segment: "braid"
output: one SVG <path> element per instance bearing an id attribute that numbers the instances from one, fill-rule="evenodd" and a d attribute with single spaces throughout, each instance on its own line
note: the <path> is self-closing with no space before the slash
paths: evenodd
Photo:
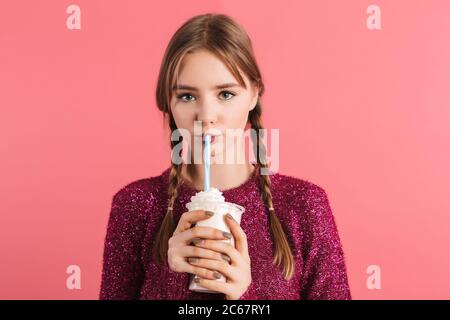
<path id="1" fill-rule="evenodd" d="M 156 250 L 154 251 L 156 260 L 160 262 L 164 261 L 167 257 L 168 247 L 168 243 L 169 239 L 172 235 L 175 229 L 173 215 L 173 210 L 175 201 L 178 195 L 178 189 L 180 182 L 180 178 L 182 166 L 182 163 L 176 164 L 172 159 L 171 163 L 172 163 L 170 172 L 169 176 L 168 193 L 168 207 L 160 228 L 156 237 L 155 246 Z M 171 114 L 169 123 L 172 133 L 176 128 L 172 115 Z M 176 142 L 171 140 L 170 142 L 172 151 Z"/>
<path id="2" fill-rule="evenodd" d="M 278 266 L 282 265 L 283 275 L 286 279 L 290 279 L 293 275 L 294 269 L 294 259 L 286 235 L 273 207 L 271 188 L 271 181 L 268 174 L 259 174 L 260 180 L 261 197 L 265 205 L 269 210 L 270 226 L 271 233 L 275 246 L 273 263 Z M 251 128 L 256 130 L 256 143 L 254 143 L 254 152 L 258 165 L 257 169 L 268 171 L 268 167 L 266 159 L 266 149 L 262 140 L 263 136 L 261 129 L 263 129 L 261 122 L 261 107 L 259 103 L 253 108 L 249 115 L 249 120 L 251 124 Z M 261 156 L 259 153 L 261 150 Z"/>

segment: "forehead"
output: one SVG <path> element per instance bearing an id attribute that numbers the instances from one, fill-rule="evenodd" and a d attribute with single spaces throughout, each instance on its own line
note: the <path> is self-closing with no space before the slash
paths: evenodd
<path id="1" fill-rule="evenodd" d="M 178 84 L 193 86 L 202 89 L 208 89 L 215 85 L 233 82 L 239 84 L 238 79 L 236 79 L 232 73 L 222 61 L 222 60 L 207 50 L 198 50 L 191 53 L 186 54 L 181 61 L 178 73 Z M 246 76 L 240 71 L 241 75 L 243 78 L 248 89 L 249 81 Z M 173 80 L 177 83 L 177 78 Z"/>

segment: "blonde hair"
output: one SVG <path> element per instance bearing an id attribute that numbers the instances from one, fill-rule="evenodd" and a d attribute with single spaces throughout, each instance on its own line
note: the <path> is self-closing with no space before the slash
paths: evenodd
<path id="1" fill-rule="evenodd" d="M 171 39 L 165 52 L 158 79 L 156 91 L 157 106 L 164 116 L 164 122 L 169 116 L 169 125 L 171 132 L 177 129 L 170 107 L 170 101 L 173 91 L 172 87 L 174 80 L 178 78 L 179 67 L 184 55 L 198 49 L 205 49 L 214 54 L 224 63 L 242 86 L 246 87 L 245 82 L 238 69 L 243 71 L 251 82 L 257 84 L 259 91 L 258 103 L 249 113 L 248 120 L 251 124 L 251 128 L 256 130 L 256 135 L 252 135 L 252 139 L 256 138 L 254 150 L 257 163 L 255 170 L 268 167 L 265 160 L 266 150 L 259 129 L 263 129 L 261 117 L 262 111 L 260 98 L 264 91 L 264 85 L 254 55 L 251 41 L 244 29 L 228 16 L 221 14 L 204 14 L 190 18 L 177 30 Z M 290 279 L 294 272 L 294 258 L 285 233 L 273 207 L 270 176 L 265 174 L 259 174 L 262 201 L 269 210 L 271 235 L 275 245 L 273 264 L 282 267 L 282 272 L 285 279 Z M 175 228 L 172 210 L 175 200 L 178 195 L 178 188 L 181 182 L 181 172 L 182 164 L 176 164 L 172 161 L 168 184 L 168 208 L 157 235 L 155 245 L 156 260 L 160 262 L 167 259 L 168 241 L 172 235 Z M 177 142 L 170 140 L 172 151 Z M 263 156 L 264 162 L 259 158 Z"/>

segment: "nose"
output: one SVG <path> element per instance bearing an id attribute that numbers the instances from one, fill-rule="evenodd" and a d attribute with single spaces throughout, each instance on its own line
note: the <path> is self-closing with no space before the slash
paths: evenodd
<path id="1" fill-rule="evenodd" d="M 197 121 L 201 121 L 203 127 L 209 127 L 217 121 L 217 112 L 215 109 L 214 105 L 210 103 L 203 103 L 200 107 L 198 112 Z"/>

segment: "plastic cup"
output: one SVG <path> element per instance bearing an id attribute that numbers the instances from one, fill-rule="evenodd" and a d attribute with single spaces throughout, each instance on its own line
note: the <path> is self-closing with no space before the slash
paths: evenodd
<path id="1" fill-rule="evenodd" d="M 230 202 L 204 201 L 198 202 L 189 202 L 186 206 L 189 211 L 200 210 L 210 211 L 215 212 L 213 216 L 205 220 L 198 221 L 195 226 L 201 226 L 212 227 L 227 232 L 231 233 L 229 228 L 225 221 L 227 213 L 231 214 L 234 219 L 240 224 L 242 215 L 246 209 L 239 205 Z M 216 291 L 205 288 L 194 282 L 194 279 L 199 276 L 191 274 L 189 289 L 193 291 L 213 293 L 218 293 Z M 235 240 L 233 235 L 231 239 L 219 240 L 230 244 L 235 248 Z M 226 282 L 225 275 L 220 279 L 215 279 L 215 281 Z"/>

